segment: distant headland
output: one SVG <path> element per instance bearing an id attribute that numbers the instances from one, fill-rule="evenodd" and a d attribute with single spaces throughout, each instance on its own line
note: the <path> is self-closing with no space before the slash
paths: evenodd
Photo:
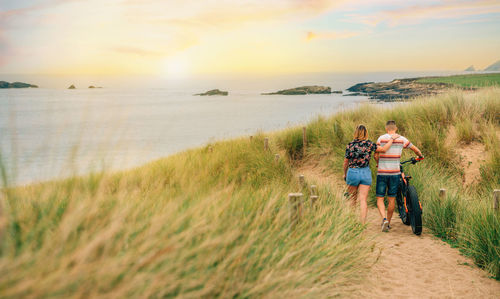
<path id="1" fill-rule="evenodd" d="M 38 88 L 38 86 L 36 85 L 20 82 L 15 82 L 11 83 L 4 81 L 0 81 L 0 88 L 4 88 L 2 89 L 9 88 Z"/>
<path id="2" fill-rule="evenodd" d="M 210 90 L 204 93 L 193 94 L 196 96 L 226 96 L 228 95 L 228 91 L 222 91 L 218 89 L 212 89 L 214 90 Z"/>
<path id="3" fill-rule="evenodd" d="M 367 96 L 371 99 L 376 99 L 382 101 L 393 101 L 401 99 L 406 99 L 424 95 L 435 95 L 446 91 L 452 88 L 474 90 L 478 88 L 496 85 L 500 85 L 500 73 L 486 73 L 484 74 L 475 74 L 461 75 L 443 76 L 421 77 L 415 78 L 395 79 L 389 82 L 369 82 L 356 84 L 347 89 L 350 93 L 343 96 Z"/>
<path id="4" fill-rule="evenodd" d="M 289 89 L 281 90 L 276 92 L 266 93 L 262 93 L 262 95 L 296 95 L 317 94 L 325 94 L 338 93 L 342 93 L 342 91 L 332 91 L 330 87 L 324 86 L 312 85 L 314 86 L 303 86 Z"/>

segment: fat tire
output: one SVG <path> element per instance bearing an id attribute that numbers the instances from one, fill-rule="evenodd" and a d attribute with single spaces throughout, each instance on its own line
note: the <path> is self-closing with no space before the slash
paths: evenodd
<path id="1" fill-rule="evenodd" d="M 422 211 L 420 206 L 417 192 L 414 186 L 409 186 L 407 194 L 407 205 L 409 205 L 409 214 L 410 222 L 412 229 L 413 233 L 416 235 L 420 235 L 422 232 Z"/>
<path id="2" fill-rule="evenodd" d="M 408 225 L 410 225 L 410 220 L 408 215 L 406 211 L 404 206 L 404 202 L 402 192 L 402 188 L 399 188 L 396 198 L 397 205 L 400 218 L 403 224 Z"/>

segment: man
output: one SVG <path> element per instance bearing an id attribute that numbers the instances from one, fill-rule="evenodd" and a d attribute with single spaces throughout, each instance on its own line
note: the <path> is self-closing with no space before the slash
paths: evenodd
<path id="1" fill-rule="evenodd" d="M 376 187 L 377 206 L 382 219 L 382 232 L 388 232 L 390 228 L 390 223 L 395 207 L 395 199 L 398 187 L 400 174 L 400 160 L 403 148 L 407 148 L 416 153 L 419 157 L 423 157 L 421 151 L 403 136 L 400 136 L 394 140 L 390 148 L 384 153 L 376 153 L 374 157 L 377 162 L 378 167 Z M 397 130 L 396 122 L 390 119 L 386 124 L 386 130 L 387 134 L 380 136 L 377 141 L 377 146 L 383 146 L 391 140 L 391 136 L 395 134 Z M 387 192 L 388 203 L 387 216 L 385 209 L 384 198 Z"/>

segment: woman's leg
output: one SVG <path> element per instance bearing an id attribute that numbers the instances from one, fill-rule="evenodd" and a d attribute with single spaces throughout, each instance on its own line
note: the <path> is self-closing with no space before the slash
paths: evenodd
<path id="1" fill-rule="evenodd" d="M 357 198 L 358 194 L 358 186 L 354 186 L 348 185 L 349 200 L 350 200 L 352 206 L 355 207 L 356 205 Z"/>
<path id="2" fill-rule="evenodd" d="M 359 185 L 358 192 L 358 198 L 360 203 L 360 207 L 361 221 L 364 225 L 366 222 L 367 214 L 368 210 L 367 203 L 367 199 L 370 188 L 370 185 Z"/>

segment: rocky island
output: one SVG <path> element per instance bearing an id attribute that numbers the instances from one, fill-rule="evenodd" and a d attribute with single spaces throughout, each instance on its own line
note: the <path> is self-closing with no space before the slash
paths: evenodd
<path id="1" fill-rule="evenodd" d="M 75 89 L 77 88 L 73 85 L 72 85 L 67 88 L 69 89 Z"/>
<path id="2" fill-rule="evenodd" d="M 262 93 L 262 95 L 296 95 L 317 94 L 331 94 L 332 92 L 330 87 L 320 86 L 315 85 L 313 86 L 305 86 L 288 89 L 282 90 L 276 92 L 268 93 Z"/>
<path id="3" fill-rule="evenodd" d="M 393 101 L 397 99 L 406 99 L 423 95 L 432 95 L 440 93 L 451 87 L 451 84 L 443 83 L 421 83 L 416 81 L 422 78 L 409 78 L 407 79 L 398 79 L 388 82 L 383 82 L 377 83 L 373 82 L 359 83 L 346 90 L 352 93 L 343 95 L 346 96 L 367 96 L 371 99 L 375 99 L 383 101 Z"/>
<path id="4" fill-rule="evenodd" d="M 204 93 L 194 94 L 196 96 L 226 96 L 228 95 L 228 91 L 222 91 L 218 89 L 212 89 L 214 90 L 210 90 Z"/>
<path id="5" fill-rule="evenodd" d="M 38 88 L 38 87 L 39 86 L 26 83 L 20 82 L 15 82 L 11 83 L 4 81 L 0 81 L 0 88 Z"/>

